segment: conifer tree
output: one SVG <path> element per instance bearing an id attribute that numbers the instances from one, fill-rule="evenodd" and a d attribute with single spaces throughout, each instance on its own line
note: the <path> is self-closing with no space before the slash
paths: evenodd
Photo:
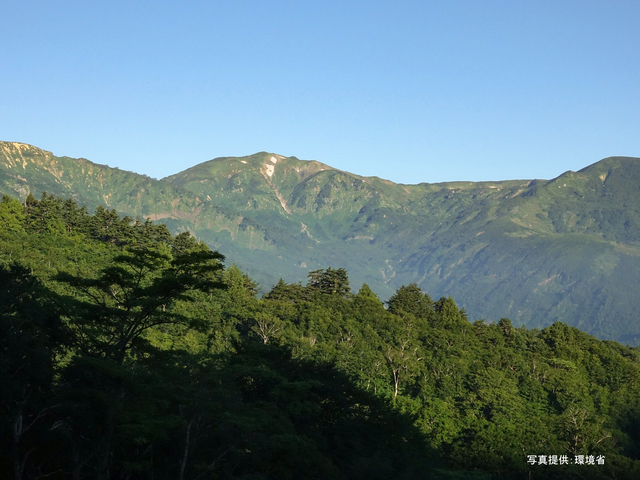
<path id="1" fill-rule="evenodd" d="M 274 287 L 263 297 L 268 300 L 280 300 L 295 303 L 307 299 L 308 296 L 302 286 L 299 283 L 287 284 L 281 277 Z"/>
<path id="2" fill-rule="evenodd" d="M 77 203 L 73 199 L 69 198 L 62 204 L 61 211 L 61 215 L 65 225 L 67 233 L 71 235 L 74 234 L 81 234 L 86 235 L 89 231 L 89 226 L 90 216 L 88 213 L 86 206 L 79 207 Z"/>
<path id="3" fill-rule="evenodd" d="M 422 291 L 415 282 L 407 286 L 402 285 L 388 301 L 387 303 L 390 312 L 399 315 L 405 313 L 409 313 L 419 318 L 430 318 L 433 313 L 433 302 L 430 296 Z"/>
<path id="4" fill-rule="evenodd" d="M 24 212 L 24 208 L 18 200 L 3 194 L 2 199 L 0 202 L 0 227 L 3 231 L 10 232 L 24 232 L 24 226 L 26 218 Z"/>
<path id="5" fill-rule="evenodd" d="M 45 233 L 55 235 L 60 234 L 64 234 L 65 230 L 64 224 L 62 218 L 61 200 L 52 195 L 48 195 L 47 192 L 43 192 L 39 202 L 30 192 L 25 201 L 25 208 L 27 229 L 31 232 L 41 234 Z"/>
<path id="6" fill-rule="evenodd" d="M 329 295 L 336 295 L 341 297 L 345 297 L 349 295 L 351 291 L 347 271 L 343 268 L 334 269 L 330 267 L 326 269 L 321 269 L 309 272 L 308 277 L 307 290 Z"/>

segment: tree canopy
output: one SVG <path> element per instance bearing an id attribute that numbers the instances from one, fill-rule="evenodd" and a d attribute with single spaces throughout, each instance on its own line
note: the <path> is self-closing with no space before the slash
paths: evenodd
<path id="1" fill-rule="evenodd" d="M 306 286 L 280 281 L 261 298 L 258 285 L 235 265 L 224 269 L 223 257 L 185 232 L 174 236 L 152 222 L 130 219 L 102 208 L 92 216 L 70 199 L 64 202 L 43 193 L 41 201 L 31 196 L 23 204 L 5 196 L 0 203 L 0 469 L 17 480 L 42 478 L 223 479 L 552 478 L 574 479 L 637 478 L 640 474 L 640 349 L 600 340 L 560 322 L 538 331 L 517 326 L 509 319 L 470 322 L 450 296 L 434 301 L 415 284 L 400 287 L 385 305 L 365 283 L 354 296 L 346 270 L 329 268 L 312 271 Z"/>

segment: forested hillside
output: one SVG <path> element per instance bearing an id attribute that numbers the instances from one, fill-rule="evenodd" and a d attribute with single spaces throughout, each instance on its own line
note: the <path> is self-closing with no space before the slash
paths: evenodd
<path id="1" fill-rule="evenodd" d="M 385 305 L 367 284 L 351 285 L 347 269 L 326 265 L 308 273 L 305 284 L 279 281 L 260 298 L 255 280 L 187 232 L 173 236 L 164 224 L 120 216 L 115 210 L 99 207 L 92 213 L 74 201 L 43 194 L 39 199 L 31 195 L 23 201 L 4 195 L 0 205 L 0 475 L 15 479 L 57 478 L 140 479 L 405 479 L 638 478 L 640 474 L 640 349 L 600 340 L 560 321 L 542 329 L 519 328 L 503 317 L 474 322 L 458 304 L 471 305 L 463 298 L 432 297 L 413 282 L 398 287 Z"/>
<path id="2" fill-rule="evenodd" d="M 123 214 L 165 223 L 173 235 L 187 231 L 230 258 L 267 292 L 281 276 L 288 283 L 304 282 L 309 271 L 338 265 L 346 269 L 357 284 L 366 283 L 384 299 L 388 299 L 399 287 L 413 283 L 436 296 L 454 296 L 472 320 L 510 317 L 515 325 L 542 329 L 559 320 L 601 338 L 638 346 L 640 342 L 640 297 L 636 294 L 640 281 L 640 159 L 610 157 L 577 172 L 566 172 L 552 180 L 523 180 L 402 185 L 374 177 L 363 177 L 316 162 L 263 152 L 245 157 L 224 157 L 205 162 L 161 180 L 96 164 L 87 160 L 61 157 L 25 144 L 0 142 L 0 191 L 23 201 L 30 192 L 39 197 L 43 190 L 87 205 L 91 211 L 98 206 L 117 209 Z"/>

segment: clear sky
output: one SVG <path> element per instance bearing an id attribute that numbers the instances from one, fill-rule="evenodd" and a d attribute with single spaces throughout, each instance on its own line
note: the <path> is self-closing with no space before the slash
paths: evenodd
<path id="1" fill-rule="evenodd" d="M 637 0 L 465 1 L 240 1 L 23 1 L 0 4 L 0 140 L 29 143 L 61 155 L 79 157 L 160 178 L 218 156 L 239 156 L 265 151 L 317 160 L 360 175 L 374 175 L 404 183 L 525 178 L 552 178 L 567 170 L 576 170 L 611 155 L 640 156 L 640 4 Z"/>

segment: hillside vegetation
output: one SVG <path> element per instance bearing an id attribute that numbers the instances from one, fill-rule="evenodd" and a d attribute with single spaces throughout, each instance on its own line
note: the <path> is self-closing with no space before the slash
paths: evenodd
<path id="1" fill-rule="evenodd" d="M 408 479 L 636 479 L 640 474 L 640 350 L 601 340 L 559 321 L 543 329 L 516 328 L 506 317 L 492 324 L 471 320 L 452 297 L 432 297 L 413 283 L 397 288 L 385 306 L 366 283 L 353 292 L 348 272 L 342 268 L 323 268 L 309 272 L 304 285 L 280 280 L 260 298 L 257 284 L 241 270 L 186 232 L 173 236 L 163 224 L 120 216 L 116 210 L 99 207 L 92 216 L 75 202 L 44 194 L 38 199 L 29 194 L 23 203 L 5 195 L 0 202 L 0 471 L 6 479 L 100 479 Z"/>
<path id="2" fill-rule="evenodd" d="M 211 160 L 161 180 L 94 164 L 87 160 L 60 157 L 28 145 L 0 142 L 0 191 L 22 199 L 31 191 L 38 197 L 43 190 L 87 205 L 90 211 L 101 205 L 131 216 L 163 221 L 173 234 L 187 231 L 227 256 L 259 282 L 264 293 L 281 277 L 289 283 L 304 281 L 309 271 L 332 266 L 343 266 L 357 283 L 365 282 L 386 299 L 401 285 L 415 283 L 435 296 L 454 296 L 472 319 L 494 320 L 508 315 L 515 325 L 543 328 L 559 320 L 602 338 L 636 345 L 640 343 L 640 298 L 636 293 L 640 280 L 640 159 L 610 157 L 577 172 L 566 172 L 555 179 L 401 185 L 374 177 L 362 177 L 315 162 L 263 152 L 246 157 L 227 157 Z"/>

